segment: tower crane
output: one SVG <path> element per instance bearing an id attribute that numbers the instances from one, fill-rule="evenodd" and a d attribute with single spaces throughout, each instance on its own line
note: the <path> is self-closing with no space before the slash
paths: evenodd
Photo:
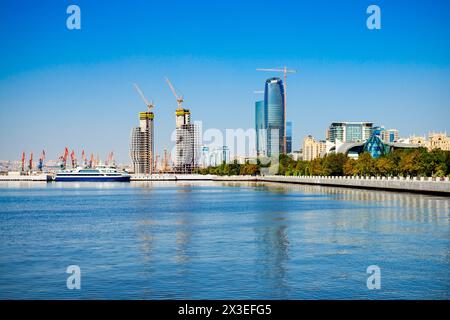
<path id="1" fill-rule="evenodd" d="M 147 108 L 149 113 L 153 107 L 154 108 L 155 106 L 153 102 L 154 101 L 150 102 L 148 101 L 142 91 L 136 83 L 134 83 L 134 86 L 141 97 Z"/>
<path id="2" fill-rule="evenodd" d="M 297 73 L 297 71 L 293 69 L 289 69 L 285 66 L 282 68 L 258 68 L 255 70 L 259 71 L 278 72 L 282 72 L 284 75 L 284 84 L 283 82 L 284 88 L 284 129 L 283 148 L 283 152 L 286 153 L 286 114 L 287 98 L 286 100 L 287 94 L 287 74 L 290 73 Z"/>
<path id="3" fill-rule="evenodd" d="M 168 84 L 172 92 L 176 99 L 178 106 L 179 109 L 182 109 L 182 104 L 184 101 L 183 96 L 178 95 L 175 89 L 170 81 L 167 77 L 165 77 L 166 81 Z"/>

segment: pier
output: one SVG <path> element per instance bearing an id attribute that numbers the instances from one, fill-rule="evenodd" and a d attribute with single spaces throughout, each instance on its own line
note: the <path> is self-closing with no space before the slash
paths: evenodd
<path id="1" fill-rule="evenodd" d="M 46 174 L 41 174 L 37 175 L 0 175 L 0 182 L 3 181 L 36 181 L 41 182 L 52 181 L 53 179 L 52 175 Z"/>

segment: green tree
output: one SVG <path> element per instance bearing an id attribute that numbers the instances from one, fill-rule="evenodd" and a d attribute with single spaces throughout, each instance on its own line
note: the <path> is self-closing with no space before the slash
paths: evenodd
<path id="1" fill-rule="evenodd" d="M 387 157 L 382 157 L 375 160 L 375 170 L 377 175 L 385 176 L 389 176 L 396 175 L 397 171 L 397 167 L 394 161 L 394 160 L 391 159 Z"/>
<path id="2" fill-rule="evenodd" d="M 357 161 L 355 166 L 356 172 L 359 175 L 363 175 L 363 176 L 376 174 L 375 165 L 375 161 L 372 157 L 369 152 L 365 152 L 361 154 L 360 154 Z"/>

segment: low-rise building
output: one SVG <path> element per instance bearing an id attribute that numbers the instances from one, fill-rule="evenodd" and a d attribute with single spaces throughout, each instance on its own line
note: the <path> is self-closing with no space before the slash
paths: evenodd
<path id="1" fill-rule="evenodd" d="M 428 149 L 431 150 L 435 149 L 439 149 L 447 151 L 450 151 L 450 137 L 447 136 L 446 133 L 430 133 L 429 136 L 428 145 Z"/>
<path id="2" fill-rule="evenodd" d="M 317 141 L 313 136 L 309 135 L 308 136 L 304 138 L 303 144 L 302 153 L 303 160 L 310 161 L 314 159 L 322 156 L 326 151 L 326 142 L 324 141 Z"/>

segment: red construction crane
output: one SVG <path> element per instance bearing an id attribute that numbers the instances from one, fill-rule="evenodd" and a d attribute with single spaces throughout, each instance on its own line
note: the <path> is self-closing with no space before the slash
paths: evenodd
<path id="1" fill-rule="evenodd" d="M 92 152 L 91 154 L 89 163 L 89 167 L 92 168 L 94 165 L 94 156 Z"/>
<path id="2" fill-rule="evenodd" d="M 31 173 L 33 166 L 33 152 L 31 152 L 29 162 L 29 170 Z"/>
<path id="3" fill-rule="evenodd" d="M 72 168 L 76 168 L 77 163 L 76 162 L 76 158 L 74 150 L 73 149 L 70 155 L 71 159 Z"/>
<path id="4" fill-rule="evenodd" d="M 82 151 L 82 156 L 83 166 L 86 166 L 87 164 L 86 157 L 84 149 Z"/>

